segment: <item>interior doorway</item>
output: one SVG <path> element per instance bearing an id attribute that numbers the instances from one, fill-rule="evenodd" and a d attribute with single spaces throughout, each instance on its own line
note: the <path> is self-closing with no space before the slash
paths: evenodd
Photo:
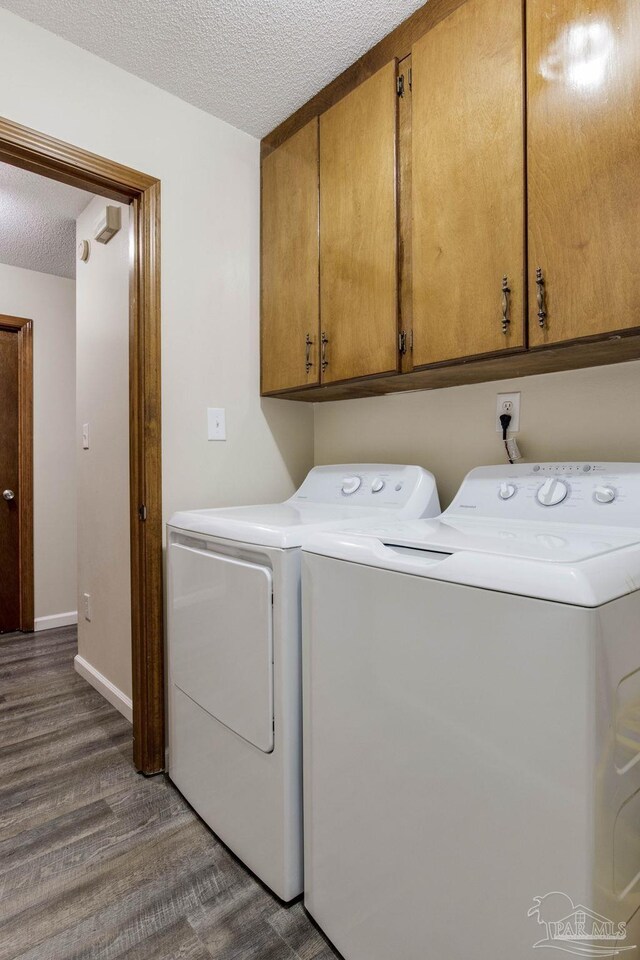
<path id="1" fill-rule="evenodd" d="M 0 510 L 2 514 L 0 525 L 0 634 L 18 630 L 31 631 L 34 627 L 33 516 L 33 385 L 32 324 L 28 319 L 0 315 Z"/>
<path id="2" fill-rule="evenodd" d="M 164 660 L 162 567 L 160 333 L 160 182 L 156 178 L 115 163 L 12 122 L 0 118 L 0 161 L 130 205 L 129 394 L 131 605 L 134 764 L 144 774 L 155 774 L 164 768 Z"/>

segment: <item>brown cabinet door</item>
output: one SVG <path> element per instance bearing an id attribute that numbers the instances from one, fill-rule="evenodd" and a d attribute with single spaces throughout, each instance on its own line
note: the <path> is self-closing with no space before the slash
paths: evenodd
<path id="1" fill-rule="evenodd" d="M 529 237 L 530 345 L 536 346 L 640 326 L 640 3 L 636 0 L 527 0 Z"/>
<path id="2" fill-rule="evenodd" d="M 414 366 L 524 346 L 525 261 L 524 252 L 525 167 L 524 160 L 523 13 L 521 0 L 470 0 L 415 43 L 412 52 L 412 102 L 413 320 Z M 503 276 L 510 291 L 503 296 Z M 503 302 L 508 323 L 503 323 Z"/>
<path id="3" fill-rule="evenodd" d="M 320 262 L 321 328 L 323 336 L 323 382 L 331 382 L 395 371 L 398 364 L 396 162 L 396 64 L 393 60 L 323 114 L 320 119 Z"/>
<path id="4" fill-rule="evenodd" d="M 319 382 L 318 196 L 318 120 L 314 119 L 262 161 L 261 326 L 261 386 L 264 394 Z"/>

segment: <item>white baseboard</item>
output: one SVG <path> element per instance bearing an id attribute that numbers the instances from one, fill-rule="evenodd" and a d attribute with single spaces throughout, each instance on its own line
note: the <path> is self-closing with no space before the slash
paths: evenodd
<path id="1" fill-rule="evenodd" d="M 96 669 L 85 659 L 78 654 L 74 659 L 75 670 L 90 684 L 132 724 L 132 700 Z"/>
<path id="2" fill-rule="evenodd" d="M 78 615 L 77 611 L 72 611 L 68 612 L 36 618 L 34 622 L 34 630 L 38 631 L 46 630 L 78 624 Z"/>

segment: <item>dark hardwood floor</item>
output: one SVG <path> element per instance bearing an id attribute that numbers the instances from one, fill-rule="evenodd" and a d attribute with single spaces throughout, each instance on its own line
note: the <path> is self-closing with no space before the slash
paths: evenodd
<path id="1" fill-rule="evenodd" d="M 310 921 L 299 902 L 287 909 L 257 882 L 202 823 L 165 776 L 143 779 L 131 766 L 131 725 L 74 671 L 75 627 L 28 635 L 16 634 L 0 636 L 0 960 L 117 960 L 308 960 L 328 960 L 337 956 Z"/>

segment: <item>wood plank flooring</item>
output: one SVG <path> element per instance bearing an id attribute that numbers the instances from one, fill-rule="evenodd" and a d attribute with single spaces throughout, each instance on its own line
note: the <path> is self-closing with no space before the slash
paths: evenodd
<path id="1" fill-rule="evenodd" d="M 262 886 L 213 835 L 164 776 L 146 779 L 135 773 L 131 761 L 131 725 L 75 672 L 76 630 L 72 627 L 34 634 L 0 635 L 0 960 L 213 960 L 328 960 L 338 957 L 298 903 L 286 908 Z"/>

